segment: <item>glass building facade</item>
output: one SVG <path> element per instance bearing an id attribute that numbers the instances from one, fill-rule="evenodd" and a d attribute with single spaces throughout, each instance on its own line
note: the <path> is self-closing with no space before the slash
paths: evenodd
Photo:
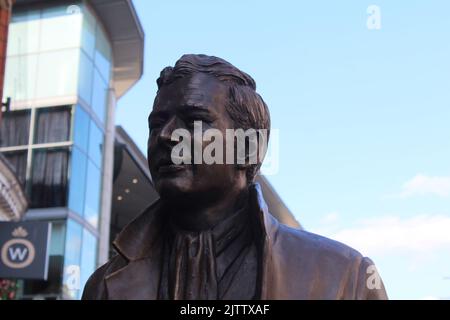
<path id="1" fill-rule="evenodd" d="M 111 86 L 113 65 L 111 43 L 103 26 L 87 1 L 56 1 L 14 8 L 9 29 L 4 91 L 4 97 L 11 97 L 11 109 L 3 114 L 3 120 L 0 129 L 0 150 L 13 166 L 28 195 L 30 206 L 27 216 L 52 222 L 49 272 L 48 281 L 23 281 L 19 298 L 78 299 L 88 278 L 96 268 L 97 263 L 104 155 L 104 148 L 109 91 Z"/>

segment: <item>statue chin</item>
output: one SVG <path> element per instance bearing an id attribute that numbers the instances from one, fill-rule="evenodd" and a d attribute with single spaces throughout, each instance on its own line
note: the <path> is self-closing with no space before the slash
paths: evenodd
<path id="1" fill-rule="evenodd" d="M 161 199 L 179 201 L 185 197 L 193 193 L 192 187 L 190 182 L 182 178 L 178 177 L 176 178 L 163 178 L 158 180 L 155 184 L 155 190 L 160 194 Z"/>

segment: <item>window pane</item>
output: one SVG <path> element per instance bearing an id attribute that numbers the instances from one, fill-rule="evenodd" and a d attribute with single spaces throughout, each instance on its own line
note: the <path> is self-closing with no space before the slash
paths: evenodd
<path id="1" fill-rule="evenodd" d="M 82 47 L 89 57 L 94 58 L 95 42 L 96 22 L 94 17 L 88 8 L 85 5 L 83 8 L 83 15 L 82 38 Z"/>
<path id="2" fill-rule="evenodd" d="M 40 10 L 35 10 L 17 11 L 15 10 L 12 15 L 9 27 L 7 53 L 8 56 L 22 54 L 35 53 L 39 51 Z"/>
<path id="3" fill-rule="evenodd" d="M 80 300 L 82 291 L 87 281 L 94 271 L 95 271 L 96 267 L 97 245 L 97 241 L 95 237 L 88 231 L 85 228 L 83 231 L 83 239 L 81 255 L 81 270 L 80 285 L 80 289 L 78 297 Z"/>
<path id="4" fill-rule="evenodd" d="M 63 290 L 65 295 L 67 295 L 75 300 L 77 298 L 80 287 L 80 260 L 82 240 L 82 226 L 72 220 L 67 220 L 67 229 L 65 253 L 64 270 Z"/>
<path id="5" fill-rule="evenodd" d="M 55 255 L 64 256 L 65 232 L 65 225 L 66 224 L 61 221 L 59 222 L 52 222 L 51 237 L 50 249 L 49 254 L 51 255 Z"/>
<path id="6" fill-rule="evenodd" d="M 96 41 L 95 60 L 95 64 L 106 82 L 109 83 L 110 78 L 111 66 L 111 48 L 108 40 L 100 25 L 97 25 Z"/>
<path id="7" fill-rule="evenodd" d="M 3 154 L 8 161 L 12 166 L 14 169 L 17 176 L 23 187 L 25 186 L 26 178 L 27 156 L 27 151 L 17 151 L 13 152 L 4 152 Z"/>
<path id="8" fill-rule="evenodd" d="M 33 166 L 31 184 L 32 182 L 31 193 L 31 207 L 34 208 L 57 207 L 62 207 L 66 206 L 67 201 L 67 183 L 68 161 L 68 150 L 55 150 L 49 149 L 47 150 L 35 150 L 33 157 Z"/>
<path id="9" fill-rule="evenodd" d="M 4 97 L 10 97 L 14 101 L 29 100 L 35 98 L 35 92 L 37 72 L 38 55 L 34 54 L 32 55 L 8 57 L 6 61 L 6 66 L 4 90 Z"/>
<path id="10" fill-rule="evenodd" d="M 107 91 L 108 87 L 96 69 L 94 72 L 94 86 L 92 98 L 92 107 L 94 111 L 102 123 L 104 123 L 105 113 L 107 98 Z"/>
<path id="11" fill-rule="evenodd" d="M 48 270 L 48 275 L 47 280 L 28 280 L 24 281 L 24 286 L 22 299 L 32 299 L 36 298 L 36 295 L 43 295 L 47 299 L 57 299 L 61 294 L 62 281 L 63 269 L 63 257 L 59 255 L 49 255 Z"/>
<path id="12" fill-rule="evenodd" d="M 103 138 L 103 134 L 102 132 L 95 123 L 91 120 L 91 122 L 89 134 L 89 156 L 94 163 L 100 168 L 101 167 L 102 159 Z"/>
<path id="13" fill-rule="evenodd" d="M 70 7 L 67 5 L 61 5 L 59 6 L 53 6 L 43 9 L 42 13 L 41 32 L 41 51 L 55 50 L 60 49 L 78 47 L 82 46 L 81 45 L 82 16 L 80 7 L 73 5 Z M 72 7 L 74 10 L 67 10 Z"/>
<path id="14" fill-rule="evenodd" d="M 91 61 L 82 50 L 80 57 L 80 72 L 78 82 L 79 94 L 82 99 L 89 105 L 91 105 L 92 86 L 93 70 L 93 65 L 92 61 Z"/>
<path id="15" fill-rule="evenodd" d="M 38 67 L 38 79 L 36 97 L 39 98 L 48 98 L 60 96 L 76 95 L 77 91 L 78 68 L 80 53 L 80 49 L 70 49 L 58 51 L 41 53 L 39 56 Z"/>
<path id="16" fill-rule="evenodd" d="M 71 107 L 64 107 L 62 108 L 52 108 L 38 109 L 37 114 L 35 143 L 42 143 L 59 142 L 68 141 L 70 138 Z"/>
<path id="17" fill-rule="evenodd" d="M 67 223 L 67 231 L 65 247 L 65 265 L 80 265 L 80 258 L 82 238 L 82 226 L 76 222 L 68 218 Z"/>
<path id="18" fill-rule="evenodd" d="M 2 114 L 2 118 L 0 128 L 0 147 L 19 146 L 28 145 L 29 136 L 30 120 L 30 110 L 20 111 L 6 112 Z"/>
<path id="19" fill-rule="evenodd" d="M 64 254 L 65 240 L 65 223 L 61 221 L 52 222 L 51 238 L 49 255 L 48 280 L 30 280 L 24 281 L 24 298 L 34 298 L 35 295 L 44 295 L 48 298 L 56 298 L 61 295 Z"/>
<path id="20" fill-rule="evenodd" d="M 100 195 L 101 177 L 99 169 L 90 161 L 88 161 L 88 167 L 86 188 L 85 203 L 84 218 L 93 226 L 97 229 L 98 223 L 99 212 L 100 204 Z"/>
<path id="21" fill-rule="evenodd" d="M 78 106 L 77 105 L 75 113 L 74 134 L 74 143 L 82 150 L 87 152 L 88 148 L 89 134 L 89 125 L 90 119 L 88 114 L 84 111 L 82 107 Z"/>
<path id="22" fill-rule="evenodd" d="M 86 186 L 87 157 L 75 146 L 72 151 L 71 172 L 70 178 L 69 201 L 69 208 L 81 216 L 83 215 L 84 203 L 84 198 Z"/>

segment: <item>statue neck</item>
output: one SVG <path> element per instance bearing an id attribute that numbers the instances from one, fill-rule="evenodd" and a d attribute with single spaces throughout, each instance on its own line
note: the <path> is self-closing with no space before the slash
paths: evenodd
<path id="1" fill-rule="evenodd" d="M 205 199 L 191 199 L 191 201 L 187 202 L 182 201 L 178 202 L 174 200 L 163 202 L 166 209 L 173 223 L 181 229 L 189 231 L 203 231 L 211 229 L 222 221 L 229 217 L 245 206 L 248 201 L 248 189 L 246 188 L 243 190 L 232 190 L 215 201 L 210 202 Z"/>

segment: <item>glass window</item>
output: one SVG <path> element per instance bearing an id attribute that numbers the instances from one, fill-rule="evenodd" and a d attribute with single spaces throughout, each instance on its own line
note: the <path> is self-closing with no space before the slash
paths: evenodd
<path id="1" fill-rule="evenodd" d="M 7 54 L 8 56 L 21 54 L 38 53 L 39 48 L 40 15 L 40 10 L 19 10 L 21 11 L 14 10 L 9 26 L 8 39 Z"/>
<path id="2" fill-rule="evenodd" d="M 95 60 L 95 64 L 103 78 L 104 78 L 105 82 L 109 83 L 110 78 L 111 66 L 111 56 L 112 56 L 110 44 L 108 39 L 100 26 L 101 25 L 97 25 L 96 39 Z"/>
<path id="3" fill-rule="evenodd" d="M 84 51 L 80 51 L 80 69 L 78 83 L 78 89 L 80 97 L 89 105 L 91 104 L 92 89 L 93 71 L 93 62 L 85 55 Z"/>
<path id="4" fill-rule="evenodd" d="M 81 268 L 80 285 L 80 289 L 78 297 L 80 300 L 82 291 L 87 281 L 92 274 L 96 269 L 97 244 L 97 240 L 95 236 L 93 236 L 87 229 L 83 229 L 83 240 L 81 252 Z"/>
<path id="5" fill-rule="evenodd" d="M 92 59 L 94 58 L 95 43 L 96 21 L 94 17 L 88 8 L 84 6 L 83 14 L 82 37 L 82 47 L 88 56 Z"/>
<path id="6" fill-rule="evenodd" d="M 65 247 L 65 253 L 63 285 L 63 291 L 64 295 L 74 299 L 76 299 L 79 293 L 80 287 L 80 262 L 82 239 L 82 226 L 74 221 L 69 219 L 67 222 L 67 229 Z"/>
<path id="7" fill-rule="evenodd" d="M 76 95 L 77 91 L 78 70 L 79 56 L 80 58 L 79 49 L 68 49 L 59 51 L 41 53 L 39 56 L 38 67 L 38 79 L 36 95 L 37 98 L 45 98 L 72 95 Z"/>
<path id="8" fill-rule="evenodd" d="M 101 177 L 100 170 L 90 161 L 88 161 L 88 168 L 86 182 L 85 206 L 84 213 L 84 218 L 93 226 L 97 229 L 98 223 L 100 205 Z"/>
<path id="9" fill-rule="evenodd" d="M 67 183 L 68 161 L 68 150 L 64 149 L 45 149 L 43 150 L 35 150 L 33 156 L 33 162 L 31 182 L 31 207 L 34 208 L 57 207 L 62 207 L 66 206 L 67 201 Z"/>
<path id="10" fill-rule="evenodd" d="M 37 109 L 37 115 L 36 126 L 35 143 L 45 143 L 58 142 L 69 141 L 70 137 L 71 111 L 71 107 L 52 107 L 54 108 Z"/>
<path id="11" fill-rule="evenodd" d="M 1 153 L 3 154 L 14 169 L 17 176 L 23 187 L 24 186 L 25 186 L 26 179 L 27 157 L 27 151 L 16 151 L 12 152 L 5 152 Z"/>
<path id="12" fill-rule="evenodd" d="M 66 5 L 52 6 L 42 9 L 41 32 L 41 45 L 40 50 L 44 51 L 61 49 L 79 47 L 81 46 L 81 41 L 82 19 L 81 8 L 75 4 Z"/>
<path id="13" fill-rule="evenodd" d="M 70 176 L 69 199 L 69 208 L 81 216 L 83 215 L 84 203 L 84 198 L 86 186 L 87 157 L 75 146 L 72 151 L 71 172 Z"/>
<path id="14" fill-rule="evenodd" d="M 100 168 L 101 166 L 102 160 L 103 138 L 103 134 L 102 132 L 95 123 L 91 120 L 90 128 L 89 133 L 89 156 L 94 163 Z"/>
<path id="15" fill-rule="evenodd" d="M 35 99 L 37 68 L 38 57 L 36 53 L 31 55 L 8 57 L 6 60 L 6 66 L 4 90 L 4 97 L 10 97 L 14 101 Z"/>
<path id="16" fill-rule="evenodd" d="M 38 295 L 44 296 L 48 299 L 55 299 L 61 295 L 63 268 L 64 258 L 65 236 L 65 222 L 61 221 L 54 221 L 52 224 L 50 243 L 49 259 L 48 274 L 47 280 L 28 280 L 24 281 L 23 295 L 19 299 L 31 299 Z"/>
<path id="17" fill-rule="evenodd" d="M 80 265 L 80 258 L 82 238 L 82 226 L 78 223 L 71 219 L 67 219 L 67 232 L 65 246 L 65 265 Z"/>
<path id="18" fill-rule="evenodd" d="M 107 85 L 102 78 L 96 69 L 94 72 L 94 82 L 92 100 L 92 107 L 94 111 L 102 123 L 104 123 L 105 114 L 107 99 L 107 92 L 108 88 Z"/>
<path id="19" fill-rule="evenodd" d="M 64 255 L 65 233 L 65 223 L 61 221 L 59 222 L 54 221 L 56 222 L 52 222 L 51 236 L 50 249 L 49 254 L 52 255 L 57 255 L 63 257 Z"/>
<path id="20" fill-rule="evenodd" d="M 30 120 L 30 110 L 24 110 L 18 111 L 6 112 L 2 114 L 2 118 L 0 128 L 0 147 L 21 146 L 28 145 L 29 136 Z"/>
<path id="21" fill-rule="evenodd" d="M 90 119 L 88 114 L 84 111 L 82 107 L 78 106 L 77 105 L 75 113 L 75 118 L 73 134 L 74 143 L 83 151 L 87 152 L 88 148 L 89 134 L 89 125 Z"/>

